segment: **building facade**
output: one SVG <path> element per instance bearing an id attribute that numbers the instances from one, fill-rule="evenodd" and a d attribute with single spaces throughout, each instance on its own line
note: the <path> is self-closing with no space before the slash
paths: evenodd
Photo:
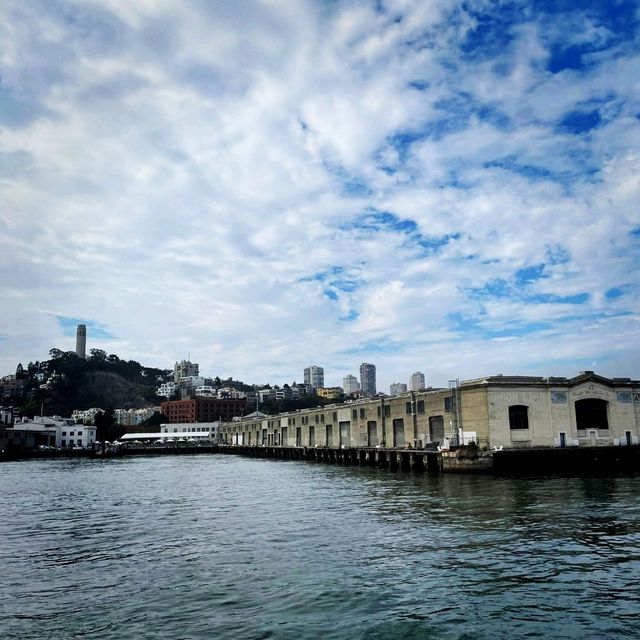
<path id="1" fill-rule="evenodd" d="M 398 395 L 402 393 L 406 393 L 407 391 L 407 385 L 403 383 L 392 383 L 390 386 L 390 395 Z"/>
<path id="2" fill-rule="evenodd" d="M 343 389 L 345 395 L 350 395 L 359 391 L 360 389 L 360 385 L 357 378 L 349 373 L 348 375 L 343 377 Z"/>
<path id="3" fill-rule="evenodd" d="M 410 385 L 410 390 L 414 391 L 418 391 L 426 388 L 425 379 L 425 375 L 420 372 L 416 372 L 411 375 L 410 382 L 409 387 Z"/>
<path id="4" fill-rule="evenodd" d="M 360 388 L 363 394 L 367 396 L 372 396 L 377 393 L 376 376 L 376 369 L 375 365 L 368 363 L 362 363 L 360 366 Z"/>
<path id="5" fill-rule="evenodd" d="M 170 423 L 189 423 L 227 421 L 243 415 L 246 405 L 246 398 L 233 398 L 229 399 L 213 398 L 195 398 L 182 400 L 163 402 L 160 406 L 161 413 L 167 417 Z"/>
<path id="6" fill-rule="evenodd" d="M 311 386 L 312 388 L 316 389 L 324 386 L 324 368 L 314 365 L 310 365 L 304 369 L 304 383 Z"/>
<path id="7" fill-rule="evenodd" d="M 316 390 L 318 397 L 331 400 L 336 400 L 340 399 L 343 395 L 343 389 L 340 387 L 321 387 Z"/>
<path id="8" fill-rule="evenodd" d="M 462 421 L 465 429 L 486 433 L 491 445 L 506 448 L 597 446 L 610 446 L 638 444 L 638 426 L 640 422 L 640 381 L 633 381 L 627 378 L 606 378 L 586 370 L 573 378 L 555 377 L 491 376 L 484 379 L 465 381 L 460 386 Z"/>
<path id="9" fill-rule="evenodd" d="M 620 378 L 608 379 L 589 371 L 572 378 L 497 376 L 465 381 L 453 389 L 431 389 L 384 398 L 369 398 L 311 409 L 257 418 L 247 418 L 221 425 L 220 438 L 229 444 L 324 447 L 371 447 L 394 448 L 452 446 L 474 442 L 479 446 L 504 448 L 622 446 L 640 444 L 640 381 Z"/>
<path id="10" fill-rule="evenodd" d="M 175 363 L 174 368 L 174 381 L 177 385 L 182 378 L 194 376 L 199 376 L 199 364 L 191 362 L 187 360 L 183 360 Z"/>
<path id="11" fill-rule="evenodd" d="M 56 416 L 50 417 L 36 417 L 31 420 L 24 419 L 14 425 L 15 430 L 33 433 L 35 445 L 44 444 L 59 448 L 90 447 L 96 442 L 96 427 L 76 423 L 73 419 Z"/>

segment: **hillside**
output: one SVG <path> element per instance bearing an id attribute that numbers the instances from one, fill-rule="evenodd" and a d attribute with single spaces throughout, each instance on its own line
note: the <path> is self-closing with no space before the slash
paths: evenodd
<path id="1" fill-rule="evenodd" d="M 69 416 L 74 409 L 82 410 L 94 407 L 105 409 L 112 408 L 137 408 L 159 404 L 155 391 L 161 382 L 171 375 L 171 371 L 145 367 L 134 361 L 124 361 L 113 355 L 107 356 L 103 351 L 93 350 L 90 358 L 82 359 L 72 352 L 65 353 L 53 348 L 50 361 L 30 363 L 23 373 L 24 393 L 20 408 L 22 415 L 38 414 L 43 409 L 45 414 Z M 44 376 L 48 381 L 44 388 L 40 381 Z"/>

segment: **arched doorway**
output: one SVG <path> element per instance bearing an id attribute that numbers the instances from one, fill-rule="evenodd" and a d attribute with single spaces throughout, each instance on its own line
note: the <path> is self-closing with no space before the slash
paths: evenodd
<path id="1" fill-rule="evenodd" d="M 578 430 L 588 430 L 593 429 L 604 430 L 609 429 L 608 420 L 608 401 L 594 398 L 588 398 L 575 401 L 576 425 Z"/>

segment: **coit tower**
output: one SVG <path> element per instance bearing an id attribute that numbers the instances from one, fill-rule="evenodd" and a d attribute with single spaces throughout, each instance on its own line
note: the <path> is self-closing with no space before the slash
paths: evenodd
<path id="1" fill-rule="evenodd" d="M 86 357 L 86 325 L 80 323 L 77 328 L 76 345 L 76 353 L 79 357 L 84 358 Z"/>

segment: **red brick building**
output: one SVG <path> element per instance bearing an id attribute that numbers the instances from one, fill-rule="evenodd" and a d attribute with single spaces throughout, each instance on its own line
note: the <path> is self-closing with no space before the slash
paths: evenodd
<path id="1" fill-rule="evenodd" d="M 210 398 L 196 398 L 187 400 L 170 401 L 161 403 L 161 413 L 165 415 L 170 423 L 189 423 L 223 421 L 229 421 L 234 417 L 243 415 L 246 404 L 246 398 L 232 398 L 228 399 Z"/>

